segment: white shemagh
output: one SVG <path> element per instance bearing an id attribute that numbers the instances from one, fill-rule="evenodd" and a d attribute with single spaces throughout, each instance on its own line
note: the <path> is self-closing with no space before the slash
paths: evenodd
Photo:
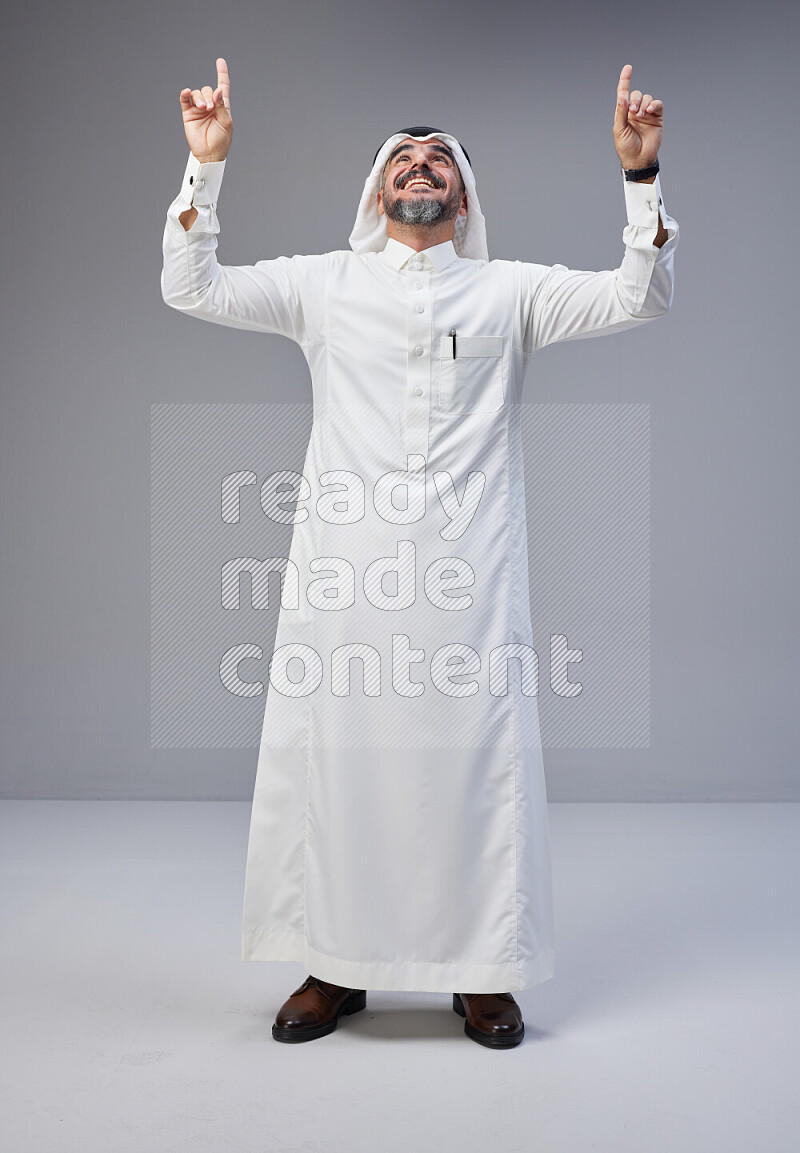
<path id="1" fill-rule="evenodd" d="M 363 190 L 354 227 L 349 238 L 350 248 L 357 253 L 382 251 L 386 244 L 386 216 L 378 214 L 377 197 L 382 169 L 394 147 L 403 140 L 409 138 L 419 140 L 438 139 L 447 144 L 455 155 L 467 195 L 467 215 L 456 217 L 453 244 L 457 254 L 464 258 L 488 260 L 485 220 L 480 208 L 473 171 L 463 149 L 454 137 L 446 133 L 433 131 L 424 136 L 416 136 L 406 132 L 395 133 L 387 139 L 378 152 Z"/>

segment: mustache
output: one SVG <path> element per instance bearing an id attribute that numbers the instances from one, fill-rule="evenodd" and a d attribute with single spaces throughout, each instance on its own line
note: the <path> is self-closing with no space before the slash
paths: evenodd
<path id="1" fill-rule="evenodd" d="M 446 182 L 436 174 L 428 170 L 414 170 L 399 178 L 395 185 L 396 189 L 401 190 L 409 183 L 415 179 L 423 178 L 431 182 L 435 188 L 440 189 L 446 188 Z"/>

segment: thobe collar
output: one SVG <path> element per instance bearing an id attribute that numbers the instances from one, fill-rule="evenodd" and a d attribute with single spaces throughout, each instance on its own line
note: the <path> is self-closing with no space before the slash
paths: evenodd
<path id="1" fill-rule="evenodd" d="M 391 267 L 398 271 L 406 267 L 409 260 L 414 258 L 422 262 L 422 267 L 428 270 L 442 271 L 458 258 L 452 239 L 432 246 L 419 252 L 407 245 L 393 238 L 389 238 L 382 252 L 383 259 L 387 261 Z"/>

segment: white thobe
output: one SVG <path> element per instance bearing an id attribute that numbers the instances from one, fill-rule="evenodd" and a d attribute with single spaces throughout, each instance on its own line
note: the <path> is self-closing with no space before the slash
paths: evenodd
<path id="1" fill-rule="evenodd" d="M 382 252 L 341 251 L 264 260 L 248 267 L 218 265 L 216 204 L 226 161 L 201 165 L 190 155 L 180 193 L 169 208 L 163 242 L 162 295 L 167 304 L 187 314 L 228 326 L 284 335 L 299 343 L 312 373 L 313 421 L 302 476 L 286 474 L 274 492 L 273 511 L 294 521 L 269 680 L 248 841 L 242 932 L 242 960 L 294 960 L 322 979 L 350 988 L 475 992 L 516 991 L 552 977 L 555 957 L 548 823 L 529 600 L 520 405 L 523 378 L 533 353 L 548 344 L 633 328 L 670 310 L 678 225 L 664 210 L 660 186 L 623 181 L 627 215 L 620 268 L 594 272 L 515 261 L 462 259 L 449 240 L 418 253 L 391 238 Z M 659 213 L 670 238 L 659 250 L 653 245 Z M 199 214 L 188 232 L 177 217 L 193 203 Z M 274 470 L 287 470 L 275 444 Z"/>

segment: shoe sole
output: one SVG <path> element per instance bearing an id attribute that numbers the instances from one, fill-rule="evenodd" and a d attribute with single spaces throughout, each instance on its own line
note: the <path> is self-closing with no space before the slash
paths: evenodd
<path id="1" fill-rule="evenodd" d="M 494 1035 L 482 1033 L 473 1026 L 466 1017 L 466 1011 L 458 994 L 453 994 L 453 1008 L 456 1013 L 465 1019 L 464 1033 L 478 1043 L 490 1048 L 509 1048 L 517 1046 L 522 1040 L 524 1036 L 524 1022 L 518 1031 Z"/>
<path id="2" fill-rule="evenodd" d="M 279 1026 L 273 1023 L 272 1030 L 272 1035 L 275 1040 L 290 1043 L 305 1042 L 329 1034 L 336 1029 L 340 1015 L 350 1015 L 366 1008 L 366 990 L 352 994 L 345 1000 L 337 1011 L 333 1019 L 315 1026 Z"/>

